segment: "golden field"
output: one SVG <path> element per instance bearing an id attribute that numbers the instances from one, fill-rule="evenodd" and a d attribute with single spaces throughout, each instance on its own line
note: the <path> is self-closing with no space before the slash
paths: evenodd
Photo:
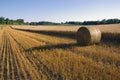
<path id="1" fill-rule="evenodd" d="M 51 31 L 66 31 L 75 32 L 82 26 L 56 26 L 58 25 L 54 26 L 33 26 L 19 25 L 20 26 L 16 25 L 18 26 L 15 25 L 13 26 L 12 27 L 20 29 L 18 28 L 22 29 L 33 30 L 38 30 Z M 98 27 L 96 28 L 100 29 L 101 32 L 105 32 L 116 33 L 120 33 L 120 24 L 109 24 L 107 25 L 91 25 L 89 26 L 88 24 L 88 27 Z M 87 25 L 86 24 L 86 26 L 87 26 Z"/>
<path id="2" fill-rule="evenodd" d="M 4 26 L 4 27 L 0 29 L 0 80 L 120 80 L 120 45 L 118 41 L 118 43 L 106 42 L 107 43 L 102 42 L 98 44 L 94 45 L 86 46 L 80 46 L 76 44 L 76 40 L 75 38 L 63 37 L 55 35 L 51 35 L 42 33 L 35 33 L 23 31 L 18 30 L 10 28 L 9 26 Z M 69 27 L 63 26 L 56 27 L 44 26 L 17 26 L 13 26 L 13 28 L 23 29 L 38 30 L 46 31 L 44 30 L 51 31 L 61 31 L 76 32 L 79 27 L 80 26 L 71 27 L 73 26 L 67 26 Z M 114 26 L 114 28 L 105 28 L 98 26 L 101 32 L 119 34 L 120 32 L 120 24 L 115 24 L 117 25 L 102 25 L 105 27 Z"/>
<path id="3" fill-rule="evenodd" d="M 73 38 L 75 39 L 76 37 L 76 33 L 80 27 L 84 27 L 82 26 L 28 26 L 24 25 L 20 26 L 22 25 L 18 26 L 19 25 L 15 26 L 16 25 L 10 27 L 18 30 L 28 31 L 30 32 L 41 33 L 49 35 L 55 35 L 65 37 Z M 98 28 L 100 30 L 102 38 L 100 39 L 103 41 L 116 41 L 120 42 L 120 24 L 110 24 L 108 25 L 97 25 L 83 26 L 85 27 L 89 27 Z"/>

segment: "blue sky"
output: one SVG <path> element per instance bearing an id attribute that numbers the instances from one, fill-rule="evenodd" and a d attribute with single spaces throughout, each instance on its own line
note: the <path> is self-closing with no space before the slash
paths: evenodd
<path id="1" fill-rule="evenodd" d="M 82 21 L 95 20 L 99 20 L 113 18 L 119 18 L 120 20 L 120 0 L 0 0 L 0 16 L 1 16 L 12 19 L 16 19 L 21 18 L 28 22 L 33 21 L 48 21 L 57 22 L 74 21 Z"/>

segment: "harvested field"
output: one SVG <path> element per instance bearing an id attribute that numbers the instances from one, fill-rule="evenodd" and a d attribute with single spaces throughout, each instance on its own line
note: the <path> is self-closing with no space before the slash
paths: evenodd
<path id="1" fill-rule="evenodd" d="M 76 34 L 77 30 L 82 26 L 26 26 L 22 25 L 24 26 L 10 26 L 13 28 L 19 30 L 27 31 L 32 32 L 44 34 L 55 36 L 66 37 L 75 39 L 76 38 Z M 95 26 L 97 25 L 87 26 L 85 27 L 93 27 L 94 29 L 94 27 L 98 28 L 101 32 L 101 40 L 104 41 L 113 41 L 111 42 L 115 41 L 120 42 L 120 24 L 112 24 L 108 25 L 99 25 Z"/>
<path id="2" fill-rule="evenodd" d="M 75 32 L 79 29 L 79 26 L 27 26 L 23 25 L 17 26 L 13 25 L 15 26 L 11 26 L 14 28 L 19 29 L 31 30 L 35 30 L 36 32 L 37 30 L 40 31 L 62 31 Z"/>
<path id="3" fill-rule="evenodd" d="M 80 28 L 78 27 L 82 27 L 80 26 L 25 26 L 27 25 L 23 26 L 25 25 L 15 26 L 15 25 L 11 27 L 21 29 L 34 30 L 44 31 L 42 30 L 47 31 L 62 31 L 75 32 Z M 92 25 L 88 27 L 95 27 L 99 28 L 101 32 L 114 33 L 120 33 L 120 24 L 111 24 L 107 25 Z"/>
<path id="4" fill-rule="evenodd" d="M 119 44 L 105 43 L 106 44 L 101 43 L 97 45 L 84 46 L 80 46 L 76 44 L 76 40 L 73 38 L 56 36 L 45 34 L 22 31 L 13 29 L 8 26 L 1 28 L 0 31 L 0 80 L 120 80 L 120 46 Z M 21 28 L 16 26 L 16 27 L 21 29 Z"/>

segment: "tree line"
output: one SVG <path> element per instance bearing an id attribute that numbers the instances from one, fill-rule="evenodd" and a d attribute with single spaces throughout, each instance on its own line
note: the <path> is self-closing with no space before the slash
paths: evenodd
<path id="1" fill-rule="evenodd" d="M 8 24 L 15 25 L 19 25 L 26 24 L 23 19 L 21 19 L 13 20 L 8 18 L 0 17 L 0 24 Z"/>
<path id="2" fill-rule="evenodd" d="M 100 21 L 88 21 L 80 22 L 72 21 L 66 22 L 62 23 L 64 22 L 58 23 L 45 21 L 35 22 L 24 22 L 24 19 L 20 19 L 14 20 L 8 18 L 0 17 L 0 24 L 5 24 L 18 25 L 24 25 L 22 24 L 29 25 L 94 25 L 107 24 L 115 24 L 120 23 L 120 19 L 114 18 L 116 19 L 106 19 L 108 20 L 104 19 Z"/>
<path id="3" fill-rule="evenodd" d="M 63 24 L 67 24 L 78 25 L 94 25 L 107 24 L 115 24 L 120 23 L 120 19 L 106 19 L 108 20 L 104 19 L 100 21 L 89 21 L 79 22 L 69 21 L 71 22 L 66 22 Z"/>
<path id="4" fill-rule="evenodd" d="M 31 22 L 30 25 L 94 25 L 107 24 L 115 24 L 120 23 L 120 19 L 106 19 L 108 20 L 104 19 L 100 21 L 87 21 L 81 22 L 71 21 L 63 23 L 59 23 L 49 22 L 43 22 L 45 21 L 41 22 Z"/>

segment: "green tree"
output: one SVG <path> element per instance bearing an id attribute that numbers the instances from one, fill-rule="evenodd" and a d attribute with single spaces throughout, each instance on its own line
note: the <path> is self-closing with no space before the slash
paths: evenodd
<path id="1" fill-rule="evenodd" d="M 17 19 L 16 21 L 19 25 L 24 24 L 24 20 L 22 19 Z"/>
<path id="2" fill-rule="evenodd" d="M 0 17 L 0 24 L 5 24 L 5 18 L 4 17 Z"/>
<path id="3" fill-rule="evenodd" d="M 6 24 L 10 24 L 10 21 L 7 17 L 5 20 Z"/>

